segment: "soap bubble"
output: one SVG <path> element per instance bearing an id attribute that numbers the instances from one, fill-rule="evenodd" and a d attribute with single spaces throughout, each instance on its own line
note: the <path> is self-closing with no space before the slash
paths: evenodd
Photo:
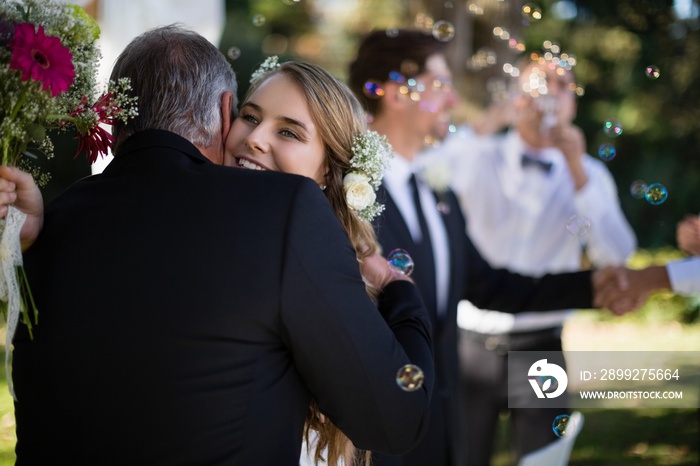
<path id="1" fill-rule="evenodd" d="M 558 437 L 563 438 L 571 436 L 574 432 L 576 427 L 570 416 L 566 414 L 556 416 L 552 424 L 553 431 Z"/>
<path id="2" fill-rule="evenodd" d="M 646 182 L 642 180 L 636 180 L 631 183 L 630 188 L 630 193 L 633 197 L 637 199 L 641 199 L 645 197 L 645 194 L 648 188 L 648 186 Z"/>
<path id="3" fill-rule="evenodd" d="M 261 27 L 265 24 L 266 20 L 265 16 L 261 14 L 257 14 L 252 16 L 252 24 L 257 27 Z"/>
<path id="4" fill-rule="evenodd" d="M 407 276 L 410 276 L 414 268 L 414 263 L 412 257 L 408 253 L 408 252 L 402 249 L 394 249 L 389 253 L 388 257 L 388 261 L 391 268 Z"/>
<path id="5" fill-rule="evenodd" d="M 591 221 L 587 218 L 583 216 L 579 215 L 573 215 L 568 219 L 566 224 L 566 228 L 569 233 L 574 236 L 581 237 L 587 235 L 590 230 L 591 226 Z"/>
<path id="6" fill-rule="evenodd" d="M 611 144 L 604 143 L 600 146 L 598 152 L 599 157 L 605 161 L 610 161 L 614 159 L 616 155 L 616 151 L 615 147 Z"/>
<path id="7" fill-rule="evenodd" d="M 604 133 L 608 136 L 614 138 L 620 136 L 623 132 L 622 124 L 618 121 L 613 119 L 609 119 L 604 122 L 603 129 Z"/>
<path id="8" fill-rule="evenodd" d="M 666 187 L 660 183 L 653 183 L 648 186 L 644 196 L 647 201 L 648 202 L 653 205 L 659 205 L 666 201 L 668 194 Z"/>
<path id="9" fill-rule="evenodd" d="M 660 72 L 659 68 L 655 65 L 648 65 L 645 69 L 645 73 L 648 78 L 654 80 L 660 77 Z"/>
<path id="10" fill-rule="evenodd" d="M 447 42 L 453 39 L 455 35 L 455 29 L 453 24 L 448 21 L 440 20 L 435 22 L 432 29 L 432 35 L 438 40 L 443 42 Z"/>
<path id="11" fill-rule="evenodd" d="M 231 60 L 235 60 L 237 59 L 241 56 L 241 52 L 240 48 L 236 46 L 233 46 L 228 49 L 227 54 L 228 58 Z"/>
<path id="12" fill-rule="evenodd" d="M 418 366 L 411 364 L 407 364 L 400 368 L 396 375 L 396 384 L 403 390 L 409 392 L 419 390 L 422 386 L 424 379 L 424 373 Z"/>

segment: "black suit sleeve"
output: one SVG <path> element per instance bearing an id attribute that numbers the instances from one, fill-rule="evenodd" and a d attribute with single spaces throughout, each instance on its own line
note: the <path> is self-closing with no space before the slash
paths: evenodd
<path id="1" fill-rule="evenodd" d="M 405 453 L 418 442 L 426 430 L 434 373 L 428 316 L 416 287 L 407 282 L 393 283 L 386 287 L 379 300 L 379 310 L 366 293 L 354 252 L 345 233 L 324 196 L 314 183 L 303 181 L 300 185 L 292 204 L 286 235 L 288 239 L 281 280 L 282 292 L 282 325 L 297 368 L 322 411 L 360 448 L 396 454 Z M 419 390 L 411 392 L 401 390 L 395 380 L 399 369 L 409 363 L 419 365 L 425 374 L 425 382 Z"/>
<path id="2" fill-rule="evenodd" d="M 505 269 L 494 269 L 480 254 L 466 234 L 468 272 L 467 295 L 463 297 L 481 309 L 491 309 L 513 313 L 524 311 L 541 311 L 574 308 L 592 308 L 592 290 L 591 271 L 586 271 L 545 275 L 537 278 L 518 274 Z"/>

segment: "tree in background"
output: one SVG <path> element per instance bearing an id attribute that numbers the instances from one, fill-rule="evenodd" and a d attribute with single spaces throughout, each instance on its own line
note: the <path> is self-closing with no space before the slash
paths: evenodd
<path id="1" fill-rule="evenodd" d="M 238 98 L 242 99 L 248 87 L 251 74 L 264 61 L 265 57 L 272 55 L 293 58 L 306 57 L 308 61 L 318 62 L 322 55 L 321 37 L 315 32 L 315 23 L 319 21 L 318 12 L 314 6 L 316 2 L 305 0 L 226 0 L 227 12 L 227 25 L 222 38 L 220 48 L 229 58 L 236 73 L 239 87 Z"/>
<path id="2" fill-rule="evenodd" d="M 575 69 L 581 93 L 577 123 L 585 130 L 589 152 L 595 155 L 602 144 L 614 145 L 616 156 L 607 162 L 617 182 L 622 205 L 638 237 L 640 248 L 653 248 L 675 244 L 675 223 L 688 213 L 700 213 L 700 201 L 697 194 L 700 183 L 700 61 L 700 29 L 697 0 L 542 0 L 536 3 L 519 0 L 246 0 L 228 0 L 228 21 L 222 44 L 223 52 L 233 49 L 238 56 L 232 63 L 238 75 L 241 95 L 246 90 L 250 74 L 269 54 L 298 58 L 321 64 L 343 80 L 359 38 L 373 28 L 421 27 L 435 32 L 448 41 L 448 56 L 455 73 L 455 84 L 466 102 L 455 114 L 461 122 L 472 122 L 492 100 L 507 91 L 508 70 L 523 53 L 543 52 L 543 42 L 550 41 L 577 59 Z M 655 206 L 629 191 L 637 179 L 649 184 L 660 183 L 667 189 L 668 198 Z M 623 133 L 615 138 L 604 131 L 605 121 L 619 121 Z M 658 69 L 658 77 L 645 71 L 650 65 Z"/>
<path id="3" fill-rule="evenodd" d="M 579 123 L 587 135 L 589 151 L 594 155 L 601 144 L 614 144 L 618 155 L 608 164 L 617 182 L 623 207 L 637 234 L 641 248 L 675 245 L 676 224 L 686 213 L 700 213 L 698 194 L 700 183 L 700 86 L 700 64 L 697 60 L 700 43 L 697 3 L 688 1 L 685 9 L 674 7 L 673 2 L 656 0 L 620 0 L 615 2 L 595 0 L 583 2 L 545 2 L 542 7 L 543 20 L 526 28 L 528 46 L 536 46 L 548 38 L 561 42 L 562 49 L 569 50 L 577 56 L 576 73 L 586 92 L 580 100 Z M 648 184 L 659 182 L 667 188 L 669 198 L 657 206 L 631 195 L 630 189 L 635 180 L 643 180 Z M 618 120 L 622 126 L 622 135 L 613 139 L 605 133 L 603 125 L 608 120 Z M 577 14 L 572 17 L 560 17 L 562 4 Z"/>

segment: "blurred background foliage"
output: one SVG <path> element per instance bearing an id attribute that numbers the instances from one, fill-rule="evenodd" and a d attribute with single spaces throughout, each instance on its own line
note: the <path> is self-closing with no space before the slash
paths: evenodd
<path id="1" fill-rule="evenodd" d="M 320 64 L 344 81 L 359 40 L 372 29 L 423 28 L 430 32 L 438 21 L 449 21 L 454 37 L 447 42 L 447 55 L 454 73 L 455 85 L 464 102 L 455 111 L 455 124 L 469 124 L 481 117 L 489 105 L 509 95 L 508 67 L 532 52 L 543 53 L 545 40 L 560 46 L 561 51 L 577 58 L 574 70 L 581 93 L 576 123 L 585 131 L 589 153 L 595 156 L 601 143 L 613 144 L 618 155 L 607 163 L 617 183 L 621 205 L 637 235 L 639 248 L 628 264 L 636 268 L 684 257 L 676 248 L 676 223 L 687 214 L 700 214 L 700 8 L 697 0 L 545 0 L 530 2 L 519 0 L 227 0 L 227 25 L 219 48 L 228 55 L 239 79 L 239 98 L 243 98 L 252 71 L 269 55 L 307 60 Z M 640 312 L 624 317 L 631 321 L 699 323 L 700 298 L 661 293 L 654 295 Z M 669 196 L 663 204 L 653 205 L 632 195 L 629 188 L 637 180 L 665 185 Z M 612 119 L 621 122 L 623 134 L 613 139 L 603 132 L 603 122 Z M 648 66 L 658 67 L 659 77 L 652 80 L 646 72 Z M 597 318 L 606 320 L 605 313 L 596 313 Z"/>
<path id="2" fill-rule="evenodd" d="M 227 0 L 228 21 L 220 47 L 225 54 L 233 51 L 231 62 L 238 75 L 241 99 L 251 73 L 269 54 L 317 62 L 344 80 L 348 63 L 352 60 L 358 39 L 371 29 L 410 27 L 432 29 L 437 21 L 449 21 L 454 28 L 454 38 L 447 42 L 455 83 L 465 102 L 455 111 L 455 123 L 473 123 L 490 103 L 504 96 L 508 89 L 504 67 L 531 51 L 542 53 L 545 40 L 558 44 L 562 51 L 576 57 L 575 73 L 584 93 L 579 100 L 578 124 L 586 134 L 589 153 L 595 155 L 602 143 L 614 144 L 618 155 L 607 164 L 616 179 L 622 206 L 637 235 L 640 248 L 675 247 L 675 224 L 686 214 L 700 214 L 700 200 L 697 195 L 700 184 L 700 82 L 700 29 L 697 0 L 542 0 L 535 2 L 508 0 Z M 664 184 L 669 194 L 664 204 L 652 205 L 629 194 L 633 180 Z M 604 134 L 602 124 L 609 118 L 622 123 L 623 134 L 614 140 Z M 658 67 L 660 77 L 651 80 L 644 71 L 650 64 Z M 541 20 L 523 12 L 527 6 L 541 13 Z"/>

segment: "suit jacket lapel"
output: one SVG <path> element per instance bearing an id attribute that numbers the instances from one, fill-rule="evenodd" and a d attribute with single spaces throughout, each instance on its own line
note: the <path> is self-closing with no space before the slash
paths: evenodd
<path id="1" fill-rule="evenodd" d="M 387 254 L 396 248 L 404 249 L 410 254 L 417 250 L 417 246 L 403 217 L 395 202 L 384 187 L 380 186 L 378 193 L 379 201 L 385 204 L 385 209 L 375 222 L 375 227 L 380 243 L 384 249 L 383 254 Z M 420 290 L 426 306 L 429 311 L 434 329 L 439 328 L 439 322 L 437 318 L 436 299 L 433 292 L 433 296 L 426 296 L 427 290 L 435 290 L 435 285 L 429 286 L 429 281 L 435 282 L 435 277 L 425 273 L 426 269 L 416 264 L 412 277 Z"/>

